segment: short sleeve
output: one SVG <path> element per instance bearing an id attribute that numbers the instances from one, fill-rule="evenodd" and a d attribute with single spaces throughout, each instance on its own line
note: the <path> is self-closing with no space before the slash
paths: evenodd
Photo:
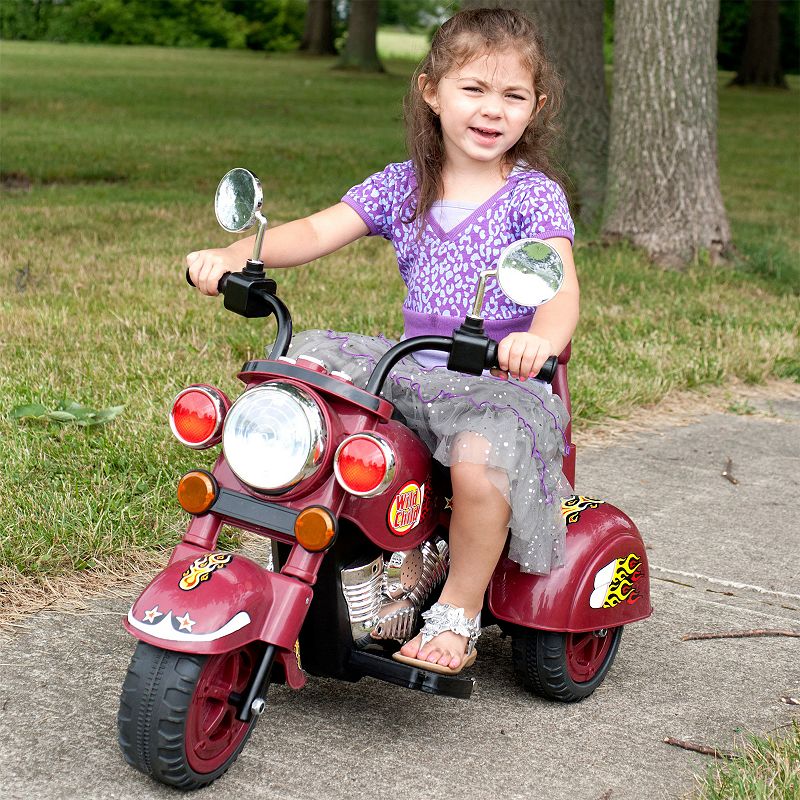
<path id="1" fill-rule="evenodd" d="M 386 239 L 392 239 L 393 210 L 396 206 L 396 199 L 399 187 L 398 183 L 402 181 L 402 168 L 405 164 L 390 164 L 382 171 L 373 174 L 360 184 L 353 187 L 342 197 L 342 201 L 357 212 L 369 229 L 369 235 L 379 235 Z"/>
<path id="2" fill-rule="evenodd" d="M 540 173 L 535 173 L 531 179 L 521 181 L 519 207 L 523 235 L 543 239 L 557 237 L 564 237 L 574 243 L 575 228 L 564 191 L 559 184 Z"/>

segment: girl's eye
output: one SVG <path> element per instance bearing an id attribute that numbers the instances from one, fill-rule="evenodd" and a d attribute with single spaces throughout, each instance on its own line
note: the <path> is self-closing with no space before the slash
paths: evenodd
<path id="1" fill-rule="evenodd" d="M 526 98 L 520 95 L 514 94 L 509 95 L 510 98 L 516 100 L 525 100 Z"/>
<path id="2" fill-rule="evenodd" d="M 465 91 L 472 92 L 479 92 L 481 91 L 479 87 L 473 86 L 467 86 L 466 88 L 465 86 Z"/>

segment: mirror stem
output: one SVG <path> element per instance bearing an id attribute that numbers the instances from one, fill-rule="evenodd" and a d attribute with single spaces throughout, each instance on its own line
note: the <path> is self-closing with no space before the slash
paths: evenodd
<path id="1" fill-rule="evenodd" d="M 481 273 L 473 306 L 469 316 L 477 318 L 481 318 L 485 289 L 486 278 L 498 275 L 496 269 L 490 269 Z"/>
<path id="2" fill-rule="evenodd" d="M 255 211 L 254 217 L 257 221 L 259 225 L 258 231 L 256 233 L 252 261 L 257 262 L 262 262 L 261 253 L 262 244 L 267 222 L 266 218 L 258 211 Z"/>

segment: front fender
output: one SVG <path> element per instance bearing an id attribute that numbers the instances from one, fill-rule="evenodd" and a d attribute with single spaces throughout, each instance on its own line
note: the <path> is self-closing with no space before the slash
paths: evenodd
<path id="1" fill-rule="evenodd" d="M 517 564 L 506 557 L 501 558 L 489 587 L 489 610 L 499 620 L 526 627 L 552 631 L 579 632 L 616 627 L 647 618 L 651 613 L 648 560 L 642 539 L 635 525 L 625 513 L 609 503 L 576 495 L 562 501 L 562 511 L 567 521 L 565 564 L 544 576 L 522 573 Z"/>
<path id="2" fill-rule="evenodd" d="M 150 644 L 174 651 L 207 654 L 223 653 L 259 640 L 287 650 L 294 648 L 313 594 L 311 587 L 293 578 L 269 571 L 247 557 L 232 553 L 213 552 L 197 557 L 192 556 L 173 562 L 150 583 L 134 603 L 123 622 L 126 629 L 135 637 Z"/>

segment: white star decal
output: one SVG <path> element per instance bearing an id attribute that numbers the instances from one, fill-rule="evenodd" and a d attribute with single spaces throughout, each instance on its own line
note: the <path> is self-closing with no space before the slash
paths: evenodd
<path id="1" fill-rule="evenodd" d="M 445 510 L 452 510 L 453 508 L 453 498 L 451 497 L 445 497 Z"/>
<path id="2" fill-rule="evenodd" d="M 164 612 L 159 612 L 157 604 L 153 609 L 144 612 L 143 621 L 150 623 L 154 622 L 156 616 L 160 616 Z"/>
<path id="3" fill-rule="evenodd" d="M 179 630 L 188 630 L 191 634 L 192 630 L 192 626 L 197 622 L 192 620 L 191 620 L 188 612 L 187 611 L 183 617 L 175 617 L 180 624 Z"/>

